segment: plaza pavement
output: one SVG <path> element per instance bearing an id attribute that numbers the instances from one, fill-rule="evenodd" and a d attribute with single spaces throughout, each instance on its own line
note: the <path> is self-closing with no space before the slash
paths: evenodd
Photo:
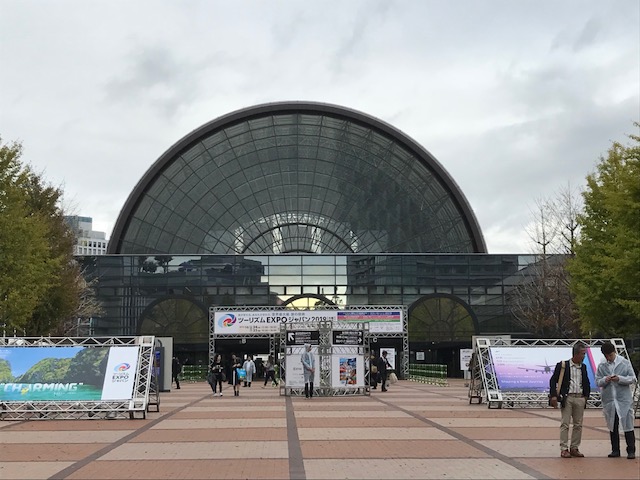
<path id="1" fill-rule="evenodd" d="M 225 384 L 224 397 L 213 397 L 207 383 L 184 383 L 182 389 L 161 394 L 160 413 L 149 413 L 146 419 L 18 421 L 0 421 L 0 479 L 395 479 L 640 479 L 639 459 L 609 458 L 609 436 L 600 410 L 586 410 L 581 450 L 587 457 L 566 459 L 559 458 L 559 411 L 551 409 L 488 409 L 486 404 L 468 404 L 468 390 L 462 380 L 453 379 L 446 388 L 400 380 L 385 393 L 374 390 L 370 397 L 292 398 L 280 396 L 278 388 L 261 389 L 262 382 L 254 382 L 251 388 L 240 388 L 240 397 L 234 397 L 230 387 Z"/>

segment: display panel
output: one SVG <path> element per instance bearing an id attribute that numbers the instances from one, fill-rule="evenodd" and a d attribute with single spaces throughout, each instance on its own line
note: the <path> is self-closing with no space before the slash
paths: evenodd
<path id="1" fill-rule="evenodd" d="M 491 346 L 489 348 L 498 386 L 501 391 L 549 393 L 549 381 L 556 364 L 563 360 L 569 360 L 572 355 L 572 346 Z M 584 360 L 592 391 L 598 390 L 595 380 L 595 373 L 598 365 L 604 358 L 599 347 L 589 347 Z"/>
<path id="2" fill-rule="evenodd" d="M 248 311 L 214 311 L 214 331 L 215 335 L 240 334 L 279 334 L 281 324 L 290 323 L 309 323 L 325 321 L 348 323 L 368 323 L 370 333 L 403 332 L 402 311 L 398 310 L 373 310 L 296 310 Z"/>
<path id="3" fill-rule="evenodd" d="M 333 388 L 359 388 L 364 387 L 365 382 L 364 361 L 364 356 L 350 353 L 345 353 L 341 354 L 336 354 L 332 355 L 332 374 L 331 376 Z"/>
<path id="4" fill-rule="evenodd" d="M 57 347 L 45 346 L 12 346 L 0 348 L 0 401 L 79 401 L 124 400 L 131 399 L 138 364 L 139 346 L 124 346 L 120 347 L 104 346 L 61 346 Z"/>

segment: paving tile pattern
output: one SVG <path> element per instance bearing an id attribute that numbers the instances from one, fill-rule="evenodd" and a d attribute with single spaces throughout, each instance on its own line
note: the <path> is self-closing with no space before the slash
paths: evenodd
<path id="1" fill-rule="evenodd" d="M 402 381 L 392 386 L 388 392 L 373 391 L 371 397 L 291 398 L 280 396 L 278 389 L 262 389 L 259 384 L 241 390 L 240 397 L 234 397 L 228 387 L 223 397 L 213 397 L 207 384 L 185 383 L 182 389 L 161 394 L 160 412 L 150 412 L 145 420 L 0 421 L 0 479 L 301 479 L 564 479 L 640 479 L 640 460 L 609 459 L 609 436 L 600 410 L 588 410 L 585 415 L 581 450 L 586 458 L 560 459 L 559 454 L 559 412 L 552 409 L 488 409 L 486 404 L 469 404 L 468 389 L 461 380 L 452 380 L 447 388 Z"/>

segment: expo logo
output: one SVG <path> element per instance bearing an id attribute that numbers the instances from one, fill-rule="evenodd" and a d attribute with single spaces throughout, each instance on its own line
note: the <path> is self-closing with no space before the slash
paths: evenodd
<path id="1" fill-rule="evenodd" d="M 219 326 L 223 328 L 231 327 L 235 324 L 237 320 L 235 315 L 233 314 L 224 314 L 218 321 Z"/>
<path id="2" fill-rule="evenodd" d="M 120 364 L 115 366 L 114 369 L 115 372 L 124 372 L 130 369 L 130 364 L 126 363 L 122 363 Z"/>

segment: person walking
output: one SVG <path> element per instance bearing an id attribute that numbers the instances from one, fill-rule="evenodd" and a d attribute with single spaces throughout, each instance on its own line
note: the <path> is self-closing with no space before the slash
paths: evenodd
<path id="1" fill-rule="evenodd" d="M 275 377 L 275 366 L 273 356 L 269 355 L 266 364 L 264 365 L 265 377 L 263 388 L 265 389 L 270 378 L 272 382 L 277 387 L 278 383 Z"/>
<path id="2" fill-rule="evenodd" d="M 303 368 L 304 384 L 305 398 L 313 398 L 313 385 L 315 369 L 316 365 L 315 361 L 315 357 L 311 349 L 311 345 L 307 343 L 303 345 L 305 350 L 301 356 L 301 361 Z"/>
<path id="3" fill-rule="evenodd" d="M 181 389 L 180 385 L 179 376 L 182 372 L 182 366 L 180 362 L 176 356 L 174 356 L 172 360 L 172 382 L 176 382 L 176 389 Z"/>
<path id="4" fill-rule="evenodd" d="M 619 426 L 623 430 L 627 447 L 627 459 L 634 459 L 636 450 L 635 444 L 633 398 L 632 386 L 637 382 L 631 363 L 626 359 L 617 354 L 615 347 L 611 342 L 605 342 L 601 347 L 601 351 L 605 358 L 598 366 L 596 374 L 596 382 L 601 390 L 603 412 L 610 434 L 612 450 L 608 457 L 620 457 L 620 447 Z"/>
<path id="5" fill-rule="evenodd" d="M 234 396 L 239 396 L 239 381 L 237 369 L 242 368 L 242 363 L 241 358 L 233 354 L 231 361 L 231 371 L 232 381 Z"/>
<path id="6" fill-rule="evenodd" d="M 254 375 L 256 371 L 255 361 L 254 363 L 252 355 L 248 355 L 242 367 L 246 370 L 246 375 L 244 383 L 244 387 L 251 387 L 252 379 Z"/>
<path id="7" fill-rule="evenodd" d="M 211 380 L 210 384 L 213 392 L 213 395 L 216 396 L 216 391 L 218 385 L 219 387 L 219 396 L 223 396 L 222 389 L 222 383 L 224 380 L 224 365 L 222 361 L 222 356 L 219 354 L 215 354 L 213 362 L 210 369 L 211 376 Z"/>
<path id="8" fill-rule="evenodd" d="M 381 387 L 381 391 L 386 393 L 387 389 L 387 380 L 388 370 L 392 368 L 387 358 L 388 352 L 385 350 L 383 350 L 381 355 L 378 359 L 378 364 L 377 362 L 378 370 L 378 374 L 380 379 Z"/>
<path id="9" fill-rule="evenodd" d="M 583 362 L 586 354 L 586 345 L 580 341 L 573 345 L 571 360 L 558 362 L 550 379 L 550 399 L 549 404 L 554 408 L 561 406 L 560 446 L 562 458 L 585 457 L 578 449 L 581 444 L 583 416 L 587 401 L 590 395 L 590 384 L 587 374 L 586 366 Z M 569 426 L 572 419 L 573 423 L 570 446 L 569 443 Z"/>

